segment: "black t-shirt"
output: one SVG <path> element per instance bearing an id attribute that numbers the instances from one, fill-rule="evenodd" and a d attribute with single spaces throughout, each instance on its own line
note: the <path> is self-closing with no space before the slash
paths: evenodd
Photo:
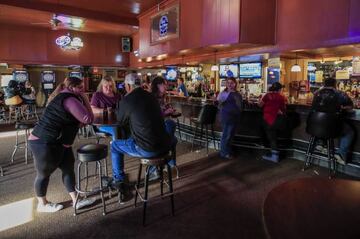
<path id="1" fill-rule="evenodd" d="M 167 152 L 170 148 L 170 138 L 165 129 L 164 120 L 162 116 L 160 106 L 157 99 L 150 93 L 140 88 L 136 88 L 129 94 L 124 97 L 119 103 L 117 111 L 117 116 L 118 124 L 123 127 L 129 127 L 130 129 L 131 135 L 134 139 L 137 145 L 143 149 L 150 152 Z"/>
<path id="2" fill-rule="evenodd" d="M 331 87 L 324 87 L 319 90 L 315 92 L 312 104 L 312 109 L 316 111 L 323 112 L 332 113 L 336 113 L 341 112 L 341 107 L 344 106 L 353 106 L 353 103 L 350 97 L 345 93 L 335 89 Z"/>

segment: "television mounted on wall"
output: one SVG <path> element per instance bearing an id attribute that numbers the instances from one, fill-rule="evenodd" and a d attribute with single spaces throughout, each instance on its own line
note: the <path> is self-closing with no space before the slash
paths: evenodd
<path id="1" fill-rule="evenodd" d="M 227 65 L 220 65 L 219 74 L 220 78 L 222 78 L 233 77 L 238 78 L 239 74 L 238 65 L 236 64 L 231 64 Z"/>
<path id="2" fill-rule="evenodd" d="M 243 63 L 239 64 L 240 74 L 239 78 L 253 78 L 251 79 L 261 78 L 262 76 L 262 63 L 260 62 L 256 62 L 254 63 Z"/>

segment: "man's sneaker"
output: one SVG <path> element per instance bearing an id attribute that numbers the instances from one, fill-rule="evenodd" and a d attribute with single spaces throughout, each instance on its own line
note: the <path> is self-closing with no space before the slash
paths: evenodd
<path id="1" fill-rule="evenodd" d="M 49 202 L 46 204 L 42 204 L 38 203 L 37 208 L 37 212 L 45 212 L 50 213 L 59 211 L 59 210 L 63 209 L 63 205 L 55 203 Z"/>
<path id="2" fill-rule="evenodd" d="M 315 149 L 323 154 L 326 154 L 327 156 L 327 149 L 321 145 L 317 145 L 316 144 Z"/>
<path id="3" fill-rule="evenodd" d="M 219 157 L 224 160 L 230 160 L 234 158 L 229 154 L 225 155 L 222 155 L 220 152 L 219 154 Z"/>
<path id="4" fill-rule="evenodd" d="M 117 181 L 114 179 L 110 182 L 109 186 L 110 184 L 111 189 L 116 190 L 118 190 L 122 192 L 125 190 L 125 185 L 124 181 Z"/>
<path id="5" fill-rule="evenodd" d="M 80 209 L 85 207 L 88 206 L 92 205 L 96 200 L 95 198 L 86 198 L 79 200 L 76 204 L 76 209 Z"/>
<path id="6" fill-rule="evenodd" d="M 262 156 L 262 159 L 265 160 L 277 163 L 279 162 L 279 151 L 273 150 L 272 150 L 270 155 L 266 155 Z"/>
<path id="7" fill-rule="evenodd" d="M 346 162 L 340 154 L 335 154 L 334 157 L 336 159 L 337 163 L 344 165 L 346 164 Z"/>
<path id="8" fill-rule="evenodd" d="M 106 176 L 102 176 L 101 180 L 102 182 L 102 187 L 110 187 L 113 179 L 110 177 Z"/>

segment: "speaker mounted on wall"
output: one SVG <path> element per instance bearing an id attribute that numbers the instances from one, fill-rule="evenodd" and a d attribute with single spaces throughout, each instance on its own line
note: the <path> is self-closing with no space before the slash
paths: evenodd
<path id="1" fill-rule="evenodd" d="M 121 38 L 122 46 L 122 52 L 131 52 L 132 50 L 132 41 L 130 37 L 123 37 Z"/>

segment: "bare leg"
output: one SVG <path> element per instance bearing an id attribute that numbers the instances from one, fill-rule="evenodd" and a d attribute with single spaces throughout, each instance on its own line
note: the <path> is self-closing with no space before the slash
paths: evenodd
<path id="1" fill-rule="evenodd" d="M 75 192 L 70 192 L 69 194 L 72 200 L 73 205 L 75 205 L 76 199 L 76 192 L 74 191 Z"/>

